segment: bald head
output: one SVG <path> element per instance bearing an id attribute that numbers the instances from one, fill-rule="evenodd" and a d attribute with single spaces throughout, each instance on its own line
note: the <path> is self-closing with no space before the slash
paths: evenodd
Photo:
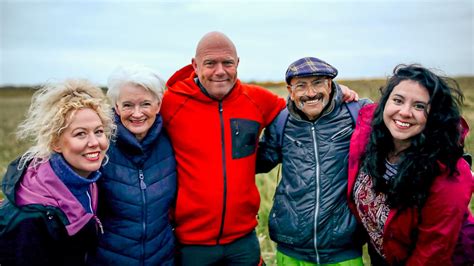
<path id="1" fill-rule="evenodd" d="M 210 50 L 216 50 L 227 49 L 232 52 L 233 56 L 237 58 L 237 54 L 235 46 L 231 40 L 224 34 L 220 32 L 214 31 L 215 32 L 210 32 L 204 35 L 199 42 L 196 48 L 196 50 L 195 57 L 199 57 L 204 52 Z"/>
<path id="2" fill-rule="evenodd" d="M 231 40 L 225 35 L 219 32 L 210 32 L 203 36 L 197 45 L 195 57 L 192 60 L 192 64 L 195 72 L 201 84 L 206 90 L 209 95 L 216 99 L 221 99 L 231 91 L 237 80 L 237 69 L 239 61 L 235 47 Z"/>

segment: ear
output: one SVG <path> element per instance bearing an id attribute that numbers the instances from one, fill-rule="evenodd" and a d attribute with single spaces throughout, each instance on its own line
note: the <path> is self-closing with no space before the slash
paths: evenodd
<path id="1" fill-rule="evenodd" d="M 194 71 L 197 71 L 197 63 L 195 58 L 192 58 L 192 64 Z"/>
<path id="2" fill-rule="evenodd" d="M 237 57 L 236 65 L 236 69 L 238 67 L 240 60 L 240 59 L 241 58 Z"/>
<path id="3" fill-rule="evenodd" d="M 159 101 L 158 103 L 158 107 L 156 113 L 158 115 L 161 109 L 162 101 Z"/>
<path id="4" fill-rule="evenodd" d="M 287 85 L 287 89 L 290 96 L 290 98 L 293 102 L 294 100 L 293 93 L 292 89 L 290 85 Z"/>
<path id="5" fill-rule="evenodd" d="M 120 116 L 120 112 L 117 102 L 115 105 L 114 111 L 115 109 L 115 113 L 119 116 Z"/>
<path id="6" fill-rule="evenodd" d="M 59 143 L 58 144 L 59 140 L 58 140 L 54 142 L 52 146 L 52 150 L 56 152 L 57 153 L 62 153 L 62 149 Z"/>

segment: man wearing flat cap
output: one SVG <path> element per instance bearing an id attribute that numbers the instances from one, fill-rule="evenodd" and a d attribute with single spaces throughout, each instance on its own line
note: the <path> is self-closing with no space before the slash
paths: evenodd
<path id="1" fill-rule="evenodd" d="M 318 264 L 347 266 L 362 265 L 361 250 L 362 241 L 357 236 L 357 221 L 349 210 L 346 199 L 348 156 L 350 138 L 354 128 L 358 109 L 370 101 L 365 99 L 349 104 L 344 102 L 340 86 L 332 80 L 338 75 L 337 69 L 322 60 L 312 57 L 305 57 L 296 61 L 289 66 L 286 73 L 286 79 L 289 96 L 287 106 L 265 131 L 259 143 L 257 159 L 257 172 L 267 172 L 282 162 L 282 176 L 275 193 L 273 206 L 269 216 L 269 235 L 277 244 L 277 265 L 313 265 Z"/>

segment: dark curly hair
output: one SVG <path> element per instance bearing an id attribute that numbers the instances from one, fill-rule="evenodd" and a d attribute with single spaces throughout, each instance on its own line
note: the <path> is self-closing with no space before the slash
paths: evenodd
<path id="1" fill-rule="evenodd" d="M 390 207 L 400 208 L 421 207 L 426 199 L 433 181 L 441 172 L 438 162 L 444 164 L 451 175 L 457 173 L 456 168 L 457 161 L 463 154 L 463 145 L 460 140 L 461 133 L 460 128 L 460 107 L 463 103 L 464 97 L 456 81 L 446 77 L 439 76 L 428 69 L 416 64 L 396 66 L 393 72 L 393 76 L 389 78 L 386 85 L 380 89 L 382 95 L 378 106 L 375 111 L 372 123 L 372 130 L 363 160 L 362 167 L 372 178 L 375 191 L 385 193 L 387 197 L 387 202 Z M 389 153 L 394 150 L 393 139 L 383 120 L 383 112 L 388 99 L 394 87 L 404 80 L 415 81 L 428 90 L 430 98 L 426 125 L 421 133 L 411 138 L 411 145 L 401 153 L 398 168 L 398 172 L 388 183 L 383 177 L 386 170 L 385 161 Z"/>

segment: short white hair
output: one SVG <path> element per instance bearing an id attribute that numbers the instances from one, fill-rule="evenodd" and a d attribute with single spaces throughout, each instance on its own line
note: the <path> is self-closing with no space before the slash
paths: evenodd
<path id="1" fill-rule="evenodd" d="M 149 91 L 161 102 L 164 92 L 166 89 L 166 85 L 163 79 L 152 69 L 144 66 L 138 65 L 132 65 L 128 66 L 120 66 L 115 69 L 110 75 L 108 79 L 108 86 L 107 95 L 112 104 L 115 106 L 119 97 L 120 91 L 125 85 L 130 84 L 136 85 L 140 86 Z"/>

